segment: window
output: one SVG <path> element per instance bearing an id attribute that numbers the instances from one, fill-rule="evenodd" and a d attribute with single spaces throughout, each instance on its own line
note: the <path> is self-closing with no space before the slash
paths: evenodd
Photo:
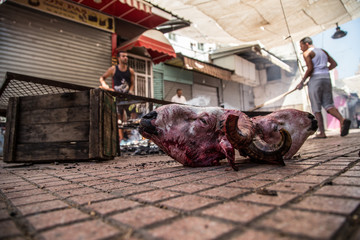
<path id="1" fill-rule="evenodd" d="M 172 33 L 169 33 L 169 39 L 175 41 L 176 41 L 176 34 Z"/>
<path id="2" fill-rule="evenodd" d="M 269 81 L 280 80 L 281 78 L 281 71 L 280 67 L 276 66 L 271 66 L 267 68 L 266 67 L 267 81 Z"/>
<path id="3" fill-rule="evenodd" d="M 202 51 L 204 51 L 204 44 L 202 43 L 198 43 L 198 49 Z"/>

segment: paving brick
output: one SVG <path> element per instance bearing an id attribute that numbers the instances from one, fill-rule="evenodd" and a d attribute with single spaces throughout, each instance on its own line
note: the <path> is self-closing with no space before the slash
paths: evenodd
<path id="1" fill-rule="evenodd" d="M 295 176 L 294 176 L 287 179 L 284 181 L 294 182 L 311 183 L 313 183 L 318 184 L 323 182 L 330 177 L 326 176 L 318 176 L 312 175 L 300 174 Z"/>
<path id="2" fill-rule="evenodd" d="M 191 211 L 205 206 L 215 202 L 217 201 L 215 200 L 203 197 L 190 195 L 186 195 L 186 196 L 179 197 L 169 200 L 160 203 L 170 207 L 171 207 L 187 211 Z"/>
<path id="3" fill-rule="evenodd" d="M 344 214 L 351 214 L 357 207 L 360 203 L 358 200 L 354 200 L 338 198 L 325 197 L 321 196 L 309 196 L 301 201 L 301 202 L 294 204 L 291 205 L 292 207 L 305 209 L 329 212 Z"/>
<path id="4" fill-rule="evenodd" d="M 216 187 L 212 189 L 207 190 L 199 193 L 199 195 L 205 196 L 216 197 L 224 198 L 228 199 L 244 193 L 249 191 L 247 189 L 235 188 L 234 188 L 222 186 L 220 187 Z"/>
<path id="5" fill-rule="evenodd" d="M 70 185 L 71 183 L 67 181 L 63 180 L 56 180 L 58 181 L 49 182 L 45 182 L 38 184 L 40 187 L 49 188 L 47 187 L 57 186 Z"/>
<path id="6" fill-rule="evenodd" d="M 336 215 L 327 214 L 287 209 L 281 209 L 270 215 L 269 215 L 264 219 L 258 222 L 256 226 L 262 226 L 274 228 L 282 231 L 288 233 L 304 235 L 309 237 L 323 239 L 329 239 L 339 228 L 343 223 L 345 219 L 344 217 Z"/>
<path id="7" fill-rule="evenodd" d="M 340 175 L 343 176 L 348 177 L 360 177 L 360 175 L 360 171 L 358 170 L 352 170 L 348 171 Z M 360 178 L 359 178 L 359 182 L 360 180 Z"/>
<path id="8" fill-rule="evenodd" d="M 5 237 L 7 237 L 19 235 L 21 234 L 21 232 L 16 226 L 14 222 L 10 220 L 6 220 L 4 221 L 0 221 L 0 230 L 1 228 L 0 235 L 0 239 L 5 239 Z"/>
<path id="9" fill-rule="evenodd" d="M 62 201 L 58 200 L 51 200 L 53 201 L 48 201 L 39 203 L 35 203 L 26 205 L 18 206 L 18 208 L 23 215 L 27 215 L 31 214 L 40 213 L 46 211 L 64 208 L 70 207 Z"/>
<path id="10" fill-rule="evenodd" d="M 97 192 L 99 192 L 100 191 L 92 188 L 86 187 L 81 187 L 79 186 L 78 188 L 74 188 L 61 191 L 55 193 L 63 198 L 69 198 L 67 197 L 82 195 Z"/>
<path id="11" fill-rule="evenodd" d="M 307 191 L 312 188 L 315 184 L 306 183 L 288 182 L 279 182 L 281 183 L 277 183 L 274 185 L 268 187 L 266 188 L 270 190 L 283 191 L 297 193 L 303 193 Z"/>
<path id="12" fill-rule="evenodd" d="M 137 202 L 120 198 L 118 199 L 106 200 L 101 202 L 93 203 L 90 204 L 85 206 L 87 209 L 94 210 L 103 215 L 117 211 L 123 210 L 125 209 L 132 208 L 139 205 Z"/>
<path id="13" fill-rule="evenodd" d="M 210 186 L 205 184 L 195 183 L 184 183 L 186 184 L 182 184 L 167 188 L 167 189 L 176 191 L 188 193 L 192 193 L 200 191 L 212 187 Z"/>
<path id="14" fill-rule="evenodd" d="M 340 171 L 338 170 L 323 170 L 309 169 L 311 170 L 306 170 L 303 174 L 311 175 L 322 176 L 331 176 L 336 174 Z"/>
<path id="15" fill-rule="evenodd" d="M 242 233 L 229 238 L 229 240 L 272 240 L 276 239 L 277 240 L 292 240 L 295 238 L 284 236 L 284 234 L 279 234 L 272 232 L 266 231 L 268 232 L 257 230 L 246 230 L 246 231 Z"/>
<path id="16" fill-rule="evenodd" d="M 111 218 L 120 222 L 136 228 L 144 227 L 144 226 L 173 217 L 177 214 L 168 210 L 162 209 L 152 206 L 144 206 L 146 207 L 142 207 L 131 210 L 126 212 L 113 215 Z"/>
<path id="17" fill-rule="evenodd" d="M 2 188 L 2 189 L 0 188 L 2 192 L 6 194 L 7 193 L 22 191 L 26 190 L 30 190 L 37 189 L 37 187 L 31 184 L 26 184 L 28 185 L 13 186 L 13 185 Z"/>
<path id="18" fill-rule="evenodd" d="M 17 182 L 5 183 L 0 185 L 0 189 L 3 190 L 4 188 L 4 190 L 13 188 L 17 188 L 24 187 L 24 188 L 29 187 L 29 186 L 34 187 L 34 185 L 29 183 L 25 181 L 20 181 L 22 182 Z"/>
<path id="19" fill-rule="evenodd" d="M 252 180 L 247 179 L 243 179 L 245 180 L 242 180 L 227 184 L 226 186 L 231 187 L 246 188 L 250 188 L 252 189 L 264 186 L 270 183 L 270 181 L 264 180 L 258 180 L 250 179 Z"/>
<path id="20" fill-rule="evenodd" d="M 348 186 L 334 185 L 332 186 L 325 186 L 314 193 L 317 194 L 328 195 L 332 196 L 349 197 L 360 198 L 360 187 L 358 186 Z"/>
<path id="21" fill-rule="evenodd" d="M 330 165 L 322 165 L 312 168 L 312 170 L 337 170 L 339 171 L 344 169 L 348 166 L 342 165 L 332 165 L 328 164 Z"/>
<path id="22" fill-rule="evenodd" d="M 16 206 L 24 205 L 27 204 L 40 202 L 45 201 L 54 200 L 55 198 L 55 196 L 48 194 L 43 194 L 39 195 L 36 195 L 19 198 L 12 199 L 11 202 Z"/>
<path id="23" fill-rule="evenodd" d="M 134 186 L 130 186 L 118 189 L 109 190 L 110 193 L 117 196 L 126 196 L 132 194 L 141 193 L 147 191 L 153 190 L 154 188 L 148 186 L 142 185 L 136 186 L 132 185 Z"/>
<path id="24" fill-rule="evenodd" d="M 266 180 L 271 181 L 276 181 L 286 178 L 287 176 L 286 174 L 282 175 L 284 174 L 274 174 L 262 173 L 257 175 L 256 175 L 249 178 L 250 179 Z"/>
<path id="25" fill-rule="evenodd" d="M 81 183 L 86 186 L 92 186 L 101 185 L 109 183 L 114 183 L 114 180 L 106 179 L 99 179 L 97 180 L 82 182 Z"/>
<path id="26" fill-rule="evenodd" d="M 336 178 L 332 181 L 334 184 L 345 185 L 353 185 L 360 186 L 360 178 L 356 177 L 344 177 L 340 176 Z"/>
<path id="27" fill-rule="evenodd" d="M 113 227 L 106 224 L 98 220 L 93 220 L 89 221 L 73 224 L 69 226 L 60 227 L 47 231 L 43 232 L 41 235 L 46 239 L 65 239 L 82 240 L 87 239 L 85 240 L 90 240 L 105 239 L 113 236 L 120 232 Z"/>
<path id="28" fill-rule="evenodd" d="M 8 213 L 7 209 L 0 209 L 0 221 L 3 220 L 11 218 L 10 217 L 9 213 Z"/>
<path id="29" fill-rule="evenodd" d="M 60 192 L 64 190 L 75 189 L 82 187 L 76 184 L 70 183 L 67 184 L 54 186 L 50 186 L 44 187 L 48 190 L 52 192 L 56 192 L 56 193 Z"/>
<path id="30" fill-rule="evenodd" d="M 69 223 L 78 220 L 86 219 L 90 216 L 78 210 L 73 208 L 69 209 L 66 209 L 54 211 L 46 213 L 38 214 L 27 217 L 27 220 L 38 230 L 43 229 L 61 224 Z"/>
<path id="31" fill-rule="evenodd" d="M 85 174 L 75 173 L 65 173 L 67 174 L 59 175 L 58 176 L 64 179 L 74 181 L 72 180 L 79 179 L 89 177 Z"/>
<path id="32" fill-rule="evenodd" d="M 67 200 L 69 200 L 81 205 L 82 204 L 86 204 L 91 203 L 97 201 L 113 198 L 114 198 L 114 196 L 110 194 L 101 192 L 95 192 L 93 193 L 81 195 L 76 196 L 67 198 Z"/>
<path id="33" fill-rule="evenodd" d="M 29 182 L 30 180 L 31 182 L 39 185 L 48 183 L 59 182 L 67 182 L 67 181 L 59 179 L 60 178 L 56 178 L 54 177 L 48 176 L 47 178 L 35 179 L 28 178 Z"/>
<path id="34" fill-rule="evenodd" d="M 228 175 L 224 174 L 224 175 L 212 177 L 211 178 L 207 178 L 197 181 L 200 183 L 214 185 L 221 185 L 226 184 L 240 179 L 243 178 L 238 175 Z M 244 177 L 247 177 L 245 176 L 250 175 L 250 173 L 244 173 Z"/>
<path id="35" fill-rule="evenodd" d="M 153 187 L 164 188 L 171 186 L 177 185 L 180 184 L 184 183 L 177 180 L 171 179 L 164 179 L 166 180 L 162 180 L 153 182 L 146 183 L 145 185 Z"/>
<path id="36" fill-rule="evenodd" d="M 156 237 L 166 239 L 181 239 L 192 240 L 215 239 L 219 236 L 231 230 L 233 226 L 229 224 L 221 223 L 197 217 L 187 217 L 178 220 L 168 225 L 162 226 L 155 229 L 148 231 Z"/>
<path id="37" fill-rule="evenodd" d="M 268 195 L 264 195 L 259 193 L 253 193 L 239 198 L 240 200 L 254 202 L 258 203 L 262 203 L 274 205 L 278 206 L 282 205 L 291 200 L 297 196 L 297 194 L 287 193 L 281 192 L 277 192 L 277 196 Z"/>
<path id="38" fill-rule="evenodd" d="M 265 206 L 261 206 L 256 204 L 243 202 L 237 202 L 231 201 L 233 202 L 227 202 L 210 208 L 203 211 L 201 212 L 204 214 L 214 216 L 225 219 L 245 223 L 250 221 L 264 213 L 267 212 L 273 208 L 274 207 Z"/>
<path id="39" fill-rule="evenodd" d="M 77 183 L 85 182 L 96 181 L 100 180 L 101 179 L 97 177 L 87 176 L 86 177 L 82 177 L 73 179 L 70 181 Z"/>
<path id="40" fill-rule="evenodd" d="M 129 183 L 138 184 L 142 184 L 148 182 L 150 182 L 155 181 L 160 179 L 156 177 L 135 177 L 137 178 L 133 178 L 125 180 L 124 181 Z"/>
<path id="41" fill-rule="evenodd" d="M 10 199 L 12 199 L 16 198 L 29 196 L 34 195 L 42 194 L 46 193 L 45 191 L 37 188 L 35 189 L 27 190 L 14 192 L 6 193 L 6 197 Z"/>
<path id="42" fill-rule="evenodd" d="M 132 186 L 131 184 L 122 182 L 113 182 L 109 183 L 105 183 L 97 185 L 93 185 L 93 188 L 99 189 L 100 190 L 107 191 L 115 189 L 123 188 L 125 187 Z"/>
<path id="43" fill-rule="evenodd" d="M 156 190 L 139 194 L 133 195 L 132 194 L 132 198 L 135 198 L 141 201 L 149 202 L 151 203 L 159 201 L 181 195 L 178 193 L 169 191 L 161 189 L 157 189 L 159 190 Z"/>

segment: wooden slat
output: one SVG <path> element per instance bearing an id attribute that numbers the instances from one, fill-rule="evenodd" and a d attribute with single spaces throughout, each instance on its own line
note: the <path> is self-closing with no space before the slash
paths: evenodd
<path id="1" fill-rule="evenodd" d="M 114 157 L 118 155 L 119 157 L 120 153 L 120 147 L 119 142 L 117 118 L 116 103 L 115 99 L 110 96 L 111 97 L 113 102 L 111 108 L 111 114 L 112 120 L 111 118 L 112 124 L 111 122 L 112 134 L 112 156 Z"/>
<path id="2" fill-rule="evenodd" d="M 100 137 L 99 119 L 100 115 L 99 113 L 100 91 L 97 89 L 90 91 L 90 104 L 89 108 L 90 112 L 89 115 L 90 121 L 89 142 L 89 158 L 93 159 L 95 158 L 99 158 L 100 156 L 99 149 L 100 144 L 100 140 L 99 135 Z"/>
<path id="3" fill-rule="evenodd" d="M 18 114 L 20 114 L 21 123 L 26 125 L 33 124 L 55 123 L 76 122 L 80 121 L 85 122 L 89 121 L 89 106 L 81 106 L 79 107 L 60 108 L 52 109 L 38 109 L 27 111 L 22 111 Z"/>
<path id="4" fill-rule="evenodd" d="M 85 160 L 89 158 L 89 147 L 88 142 L 49 143 L 45 143 L 41 143 L 23 144 L 18 144 L 17 147 L 16 158 L 21 160 L 21 162 L 46 162 L 50 161 L 73 160 Z"/>
<path id="5" fill-rule="evenodd" d="M 100 158 L 104 158 L 104 141 L 103 137 L 104 133 L 104 121 L 103 123 L 104 118 L 104 114 L 103 110 L 104 106 L 103 107 L 104 92 L 100 90 L 99 91 L 99 103 L 98 101 L 99 109 L 99 123 L 98 121 L 99 127 L 99 147 L 99 156 Z"/>
<path id="6" fill-rule="evenodd" d="M 89 122 L 73 122 L 69 123 L 63 123 L 45 124 L 41 124 L 23 125 L 19 127 L 18 134 L 18 144 L 24 143 L 49 142 L 61 142 L 80 141 L 84 141 L 88 142 L 89 136 Z"/>
<path id="7" fill-rule="evenodd" d="M 21 111 L 30 111 L 34 109 L 47 109 L 62 108 L 66 108 L 76 106 L 89 106 L 89 91 L 83 91 L 85 92 L 67 93 L 57 94 L 53 94 L 38 96 L 29 96 L 21 98 Z"/>
<path id="8" fill-rule="evenodd" d="M 103 147 L 104 153 L 103 151 L 104 156 L 111 157 L 112 155 L 112 111 L 111 106 L 113 102 L 106 94 L 104 94 L 103 99 L 103 126 Z"/>
<path id="9" fill-rule="evenodd" d="M 18 120 L 19 103 L 20 101 L 18 97 L 14 97 L 9 99 L 7 114 L 6 129 L 5 133 L 4 150 L 3 148 L 4 160 L 6 162 L 15 162 L 16 160 L 15 156 L 16 146 L 16 140 Z"/>

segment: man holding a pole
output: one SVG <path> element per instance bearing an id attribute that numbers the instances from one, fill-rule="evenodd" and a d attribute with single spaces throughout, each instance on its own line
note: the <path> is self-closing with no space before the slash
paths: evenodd
<path id="1" fill-rule="evenodd" d="M 341 129 L 340 135 L 345 136 L 348 134 L 351 122 L 349 119 L 345 119 L 334 105 L 332 93 L 332 86 L 329 71 L 335 68 L 337 64 L 333 58 L 324 50 L 320 48 L 314 48 L 311 37 L 304 37 L 300 42 L 300 47 L 303 52 L 303 56 L 307 66 L 307 69 L 301 81 L 296 88 L 300 90 L 303 88 L 305 80 L 310 77 L 308 84 L 309 96 L 313 113 L 314 113 L 317 120 L 320 133 L 314 137 L 317 138 L 326 138 L 325 130 L 321 111 L 321 107 L 324 107 L 326 111 L 340 121 Z"/>

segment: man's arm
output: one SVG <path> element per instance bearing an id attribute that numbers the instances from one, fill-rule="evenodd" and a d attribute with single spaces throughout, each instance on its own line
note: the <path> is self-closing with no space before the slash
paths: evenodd
<path id="1" fill-rule="evenodd" d="M 131 85 L 129 89 L 129 93 L 131 94 L 134 94 L 135 80 L 135 73 L 133 69 L 131 68 L 129 68 L 130 72 L 131 77 L 130 75 Z"/>
<path id="2" fill-rule="evenodd" d="M 312 52 L 304 52 L 303 55 L 304 59 L 306 63 L 307 69 L 300 83 L 298 84 L 296 88 L 300 90 L 302 89 L 305 81 L 308 77 L 310 77 L 313 71 L 313 65 L 312 60 L 310 54 Z"/>
<path id="3" fill-rule="evenodd" d="M 113 75 L 114 70 L 114 66 L 113 66 L 109 68 L 108 69 L 99 79 L 99 80 L 101 84 L 100 88 L 109 89 L 111 89 L 107 83 L 105 81 L 106 78 Z"/>
<path id="4" fill-rule="evenodd" d="M 337 65 L 336 61 L 323 49 L 322 50 L 324 51 L 328 58 L 328 61 L 330 64 L 328 68 L 329 68 L 329 71 L 335 68 Z"/>

